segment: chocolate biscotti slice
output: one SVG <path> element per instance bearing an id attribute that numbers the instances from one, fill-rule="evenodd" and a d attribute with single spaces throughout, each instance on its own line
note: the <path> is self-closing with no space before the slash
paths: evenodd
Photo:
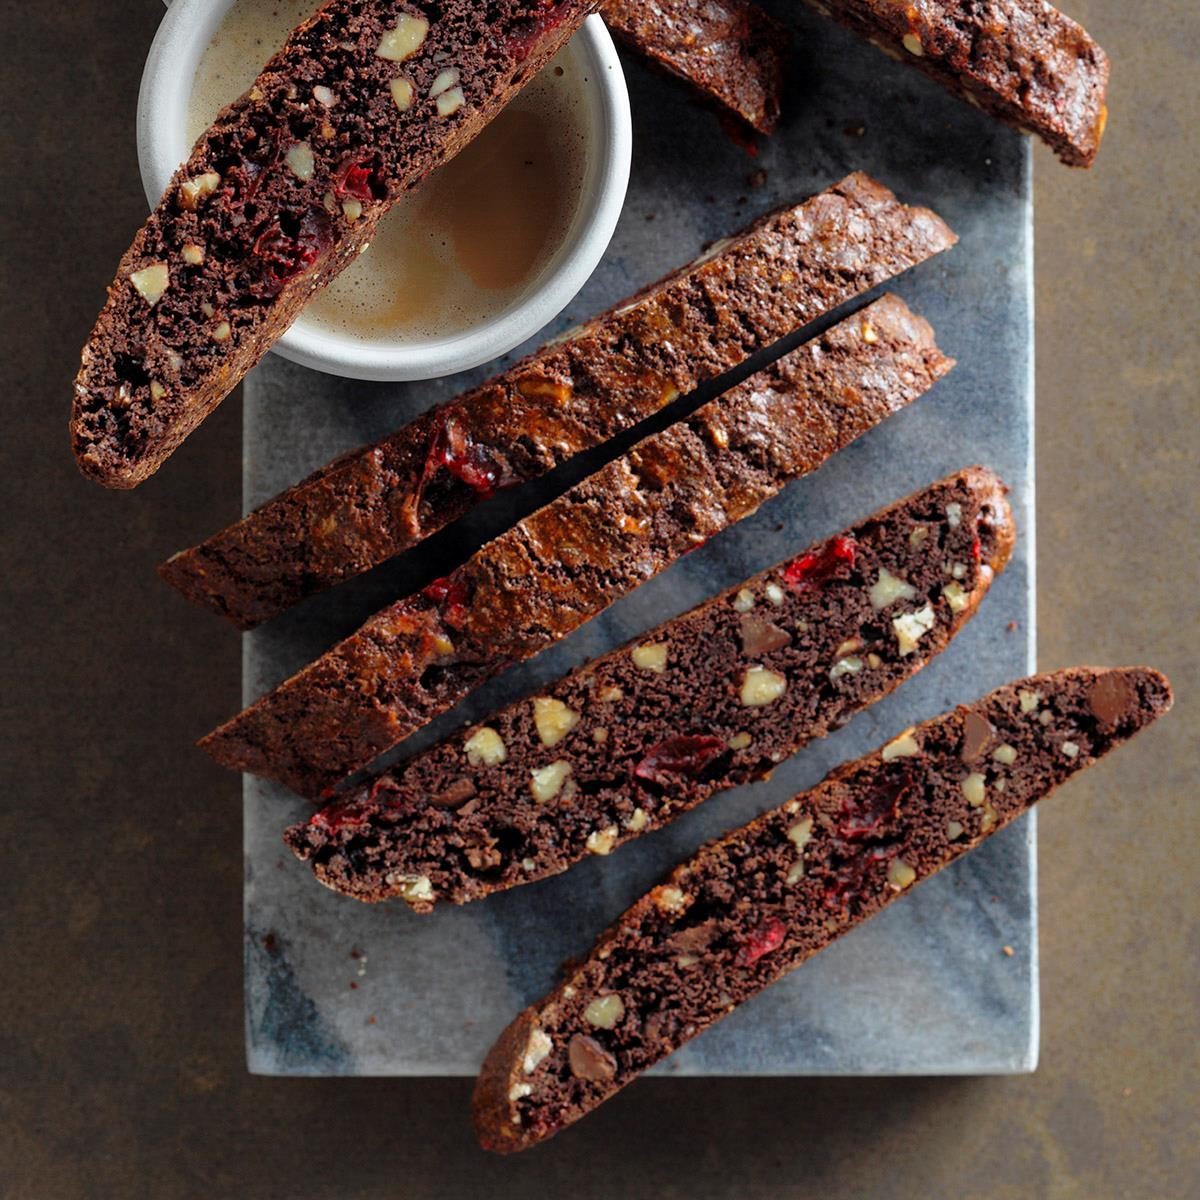
<path id="1" fill-rule="evenodd" d="M 705 847 L 620 917 L 550 995 L 521 1013 L 488 1054 L 474 1093 L 474 1123 L 483 1146 L 505 1153 L 530 1147 L 582 1117 L 646 1070 L 861 922 L 1019 816 L 1062 783 L 1165 713 L 1172 701 L 1168 680 L 1146 667 L 1108 670 L 1081 668 L 1033 677 L 998 689 L 974 703 L 908 730 L 874 753 L 835 770 L 818 786 Z"/>
<path id="2" fill-rule="evenodd" d="M 190 599 L 249 629 L 308 596 L 376 566 L 457 519 L 495 490 L 534 479 L 585 449 L 595 447 L 815 318 L 954 244 L 954 234 L 930 210 L 902 205 L 891 192 L 864 174 L 854 174 L 802 203 L 769 214 L 698 260 L 546 347 L 486 383 L 419 418 L 381 441 L 345 455 L 203 543 L 176 555 L 159 569 L 162 577 Z"/>
<path id="3" fill-rule="evenodd" d="M 327 283 L 367 245 L 382 214 L 405 192 L 469 142 L 579 26 L 598 0 L 519 0 L 418 2 L 331 0 L 294 32 L 246 94 L 224 110 L 199 141 L 123 258 L 87 347 L 75 385 L 71 434 L 77 461 L 84 474 L 111 488 L 132 488 L 154 472 L 286 330 L 312 292 Z"/>
<path id="4" fill-rule="evenodd" d="M 1014 530 L 1002 483 L 989 470 L 973 466 L 934 484 L 571 673 L 562 681 L 402 763 L 288 830 L 284 840 L 329 888 L 367 902 L 397 897 L 424 913 L 440 901 L 460 904 L 563 871 L 589 854 L 606 855 L 626 841 L 663 826 L 716 792 L 762 778 L 807 741 L 827 734 L 904 682 L 938 654 L 969 619 L 1012 550 Z"/>
<path id="5" fill-rule="evenodd" d="M 1108 57 L 1082 27 L 1043 0 L 833 0 L 808 0 L 809 5 L 858 33 L 894 57 L 906 61 L 963 98 L 1007 124 L 1042 137 L 1066 165 L 1090 167 L 1098 152 L 1107 119 L 1106 96 L 1110 67 Z"/>
<path id="6" fill-rule="evenodd" d="M 381 611 L 328 653 L 203 740 L 203 748 L 225 766 L 267 776 L 311 797 L 340 782 L 505 668 L 551 645 L 697 545 L 744 517 L 785 486 L 929 388 L 952 364 L 934 344 L 932 329 L 896 298 L 886 296 L 664 431 L 645 439 L 612 463 L 485 546 L 445 579 Z"/>
<path id="7" fill-rule="evenodd" d="M 785 61 L 790 43 L 788 31 L 752 0 L 606 0 L 601 11 L 606 23 L 620 39 L 658 65 L 691 83 L 695 88 L 759 132 L 769 135 L 778 122 Z"/>

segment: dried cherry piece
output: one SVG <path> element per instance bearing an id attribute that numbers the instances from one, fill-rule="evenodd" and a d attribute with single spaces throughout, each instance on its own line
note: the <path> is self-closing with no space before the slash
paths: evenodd
<path id="1" fill-rule="evenodd" d="M 294 232 L 288 234 L 282 225 L 285 218 L 271 223 L 256 239 L 251 251 L 257 275 L 250 285 L 251 294 L 260 299 L 277 297 L 288 281 L 310 267 L 333 242 L 333 230 L 327 214 L 322 209 L 310 209 L 297 221 L 293 218 L 288 222 L 294 226 Z"/>
<path id="2" fill-rule="evenodd" d="M 831 578 L 844 566 L 853 567 L 856 556 L 856 543 L 852 537 L 838 536 L 816 552 L 804 555 L 792 561 L 784 570 L 783 577 L 786 583 L 797 589 L 807 586 L 814 586 Z"/>
<path id="3" fill-rule="evenodd" d="M 438 609 L 445 624 L 451 628 L 460 629 L 465 623 L 469 610 L 470 588 L 465 579 L 452 575 L 435 580 L 422 590 L 422 595 L 433 602 Z"/>
<path id="4" fill-rule="evenodd" d="M 323 829 L 332 834 L 347 826 L 366 824 L 370 808 L 359 803 L 360 797 L 354 796 L 334 803 L 320 809 L 309 819 L 309 825 Z"/>
<path id="5" fill-rule="evenodd" d="M 564 0 L 537 0 L 533 7 L 542 9 L 541 14 L 528 21 L 523 28 L 508 37 L 507 44 L 509 51 L 518 62 L 526 58 L 542 35 L 557 27 L 566 17 Z"/>
<path id="6" fill-rule="evenodd" d="M 882 782 L 861 798 L 849 793 L 843 799 L 837 833 L 845 841 L 859 841 L 879 835 L 887 825 L 899 816 L 902 798 L 909 789 L 909 782 L 905 777 Z"/>
<path id="7" fill-rule="evenodd" d="M 261 164 L 250 159 L 243 158 L 225 172 L 225 187 L 243 203 L 253 199 L 261 183 L 264 172 Z"/>
<path id="8" fill-rule="evenodd" d="M 771 953 L 782 945 L 786 932 L 786 927 L 783 921 L 776 917 L 766 917 L 747 935 L 735 958 L 735 965 L 742 967 L 750 966 L 766 955 Z"/>
<path id="9" fill-rule="evenodd" d="M 379 163 L 377 155 L 372 153 L 360 158 L 346 160 L 339 169 L 335 177 L 335 194 L 339 197 L 351 196 L 359 200 L 368 202 L 384 198 L 386 191 L 379 177 Z"/>
<path id="10" fill-rule="evenodd" d="M 729 747 L 725 739 L 707 735 L 681 735 L 666 740 L 654 746 L 634 768 L 634 775 L 639 779 L 661 784 L 669 782 L 671 776 L 698 777 L 709 765 L 728 751 Z"/>
<path id="11" fill-rule="evenodd" d="M 507 472 L 486 447 L 477 442 L 452 418 L 446 417 L 441 420 L 432 442 L 429 454 L 435 465 L 442 467 L 485 499 L 490 498 L 507 480 Z"/>
<path id="12" fill-rule="evenodd" d="M 862 900 L 867 894 L 866 884 L 867 878 L 875 864 L 885 862 L 893 855 L 884 847 L 864 848 L 840 864 L 832 873 L 823 894 L 823 900 L 826 907 L 834 911 L 845 912 L 852 900 Z"/>

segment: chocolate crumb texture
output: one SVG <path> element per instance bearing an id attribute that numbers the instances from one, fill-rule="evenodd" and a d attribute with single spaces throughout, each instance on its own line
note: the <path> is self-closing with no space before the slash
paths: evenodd
<path id="1" fill-rule="evenodd" d="M 222 765 L 264 775 L 313 798 L 336 785 L 509 665 L 530 658 L 712 536 L 753 512 L 768 498 L 930 388 L 953 364 L 936 347 L 931 328 L 894 297 L 886 295 L 664 431 L 637 444 L 630 451 L 485 546 L 446 578 L 376 614 L 349 638 L 206 738 L 201 745 Z"/>
<path id="2" fill-rule="evenodd" d="M 954 244 L 954 234 L 928 209 L 902 205 L 889 190 L 863 174 L 854 174 L 807 200 L 770 213 L 688 266 L 645 289 L 488 381 L 376 443 L 341 457 L 201 544 L 176 555 L 159 569 L 162 577 L 189 599 L 249 629 L 301 600 L 401 553 L 469 511 L 496 490 L 535 479 L 580 452 L 600 445 L 797 328 Z"/>
<path id="3" fill-rule="evenodd" d="M 297 28 L 244 96 L 222 111 L 169 183 L 166 192 L 122 259 L 76 376 L 70 437 L 82 473 L 108 487 L 131 488 L 153 474 L 291 324 L 310 295 L 337 275 L 369 242 L 380 217 L 400 196 L 467 144 L 561 46 L 597 4 L 595 0 L 496 0 L 492 3 L 331 0 Z"/>
<path id="4" fill-rule="evenodd" d="M 477 1135 L 485 1147 L 505 1154 L 532 1146 L 579 1119 L 649 1068 L 848 931 L 1021 815 L 1057 787 L 1164 714 L 1173 700 L 1165 677 L 1149 668 L 1102 669 L 1082 667 L 1024 679 L 898 735 L 878 751 L 834 770 L 820 785 L 701 849 L 618 919 L 552 993 L 519 1015 L 489 1052 L 476 1087 L 473 1110 Z M 988 726 L 984 742 L 967 729 L 968 717 Z"/>
<path id="5" fill-rule="evenodd" d="M 858 33 L 891 56 L 918 69 L 970 103 L 1007 124 L 1041 137 L 1067 165 L 1090 168 L 1098 152 L 1108 118 L 1106 95 L 1111 65 L 1104 51 L 1082 27 L 1044 0 L 990 0 L 985 4 L 970 0 L 807 0 L 810 6 Z"/>
<path id="6" fill-rule="evenodd" d="M 622 844 L 664 825 L 716 792 L 762 778 L 804 743 L 832 731 L 921 669 L 965 625 L 1010 554 L 1015 534 L 1002 483 L 987 469 L 972 467 L 932 485 L 578 669 L 551 687 L 432 747 L 322 808 L 287 833 L 286 841 L 327 887 L 366 902 L 398 898 L 424 913 L 440 902 L 460 904 L 563 871 L 584 857 L 610 854 Z"/>

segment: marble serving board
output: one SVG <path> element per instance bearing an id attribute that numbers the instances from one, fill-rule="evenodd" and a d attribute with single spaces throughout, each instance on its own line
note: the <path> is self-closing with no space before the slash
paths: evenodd
<path id="1" fill-rule="evenodd" d="M 908 200 L 935 207 L 961 236 L 959 247 L 900 279 L 892 288 L 930 321 L 959 366 L 933 392 L 552 649 L 497 680 L 407 744 L 407 752 L 505 702 L 959 466 L 983 461 L 1009 482 L 1021 534 L 1015 558 L 964 632 L 921 676 L 829 738 L 806 748 L 768 781 L 715 797 L 674 825 L 557 878 L 423 918 L 398 904 L 368 907 L 323 889 L 281 843 L 281 831 L 310 810 L 282 788 L 248 777 L 245 784 L 246 1030 L 250 1070 L 277 1075 L 473 1075 L 494 1038 L 519 1009 L 551 987 L 561 963 L 587 949 L 597 933 L 671 866 L 706 840 L 771 807 L 914 722 L 974 697 L 1033 667 L 1031 152 L 1027 142 L 819 18 L 777 5 L 797 34 L 799 55 L 781 129 L 752 160 L 678 84 L 625 56 L 637 139 L 628 201 L 610 250 L 587 286 L 543 338 L 595 312 L 694 256 L 703 244 L 739 228 L 761 212 L 820 189 L 854 169 L 870 171 Z M 1026 1072 L 1036 1065 L 1038 1020 L 1034 819 L 1027 817 L 866 924 L 655 1069 L 675 1075 L 943 1074 Z M 497 369 L 419 384 L 368 385 L 335 379 L 269 357 L 245 383 L 244 502 L 249 509 L 343 450 L 376 438 Z M 420 551 L 307 604 L 244 639 L 244 692 L 247 703 L 289 675 L 383 604 L 438 576 L 547 493 L 535 486 L 500 498 Z"/>

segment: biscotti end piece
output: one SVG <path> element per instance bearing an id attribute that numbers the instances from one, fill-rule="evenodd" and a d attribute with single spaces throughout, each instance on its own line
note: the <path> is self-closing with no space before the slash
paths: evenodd
<path id="1" fill-rule="evenodd" d="M 487 680 L 556 642 L 704 541 L 753 512 L 770 497 L 928 390 L 953 364 L 935 345 L 932 329 L 894 296 L 884 296 L 667 429 L 638 443 L 630 451 L 489 543 L 441 581 L 379 612 L 348 638 L 203 740 L 201 746 L 223 765 L 264 775 L 312 798 L 336 786 Z"/>
<path id="2" fill-rule="evenodd" d="M 473 138 L 596 7 L 596 0 L 502 0 L 486 5 L 454 0 L 434 5 L 392 0 L 330 0 L 294 32 L 246 94 L 224 110 L 197 144 L 123 258 L 83 356 L 75 387 L 70 438 L 82 473 L 109 488 L 132 488 L 154 472 L 286 330 L 314 290 L 329 282 L 367 245 L 380 217 L 399 197 Z"/>
<path id="3" fill-rule="evenodd" d="M 973 613 L 1011 554 L 1015 531 L 1003 483 L 985 467 L 970 467 L 933 484 L 593 661 L 566 678 L 407 760 L 288 830 L 284 840 L 329 888 L 368 903 L 397 897 L 421 913 L 440 903 L 462 904 L 561 872 L 592 854 L 609 855 L 631 840 L 664 826 L 717 792 L 763 778 L 810 739 L 826 735 L 914 675 L 945 648 Z"/>
<path id="4" fill-rule="evenodd" d="M 1080 25 L 1043 0 L 993 0 L 985 5 L 966 0 L 807 0 L 810 6 L 867 38 L 886 53 L 917 68 L 966 100 L 1005 123 L 1042 137 L 1066 165 L 1091 167 L 1098 152 L 1107 121 L 1106 96 L 1110 67 L 1106 54 Z"/>
<path id="5" fill-rule="evenodd" d="M 620 39 L 660 66 L 692 84 L 700 92 L 762 134 L 771 134 L 778 122 L 785 63 L 791 40 L 788 31 L 752 0 L 654 0 L 607 0 L 601 12 L 607 24 Z"/>
<path id="6" fill-rule="evenodd" d="M 488 1054 L 474 1094 L 474 1122 L 481 1144 L 502 1154 L 528 1148 L 579 1119 L 650 1067 L 899 896 L 1011 822 L 1065 781 L 1165 713 L 1173 702 L 1168 681 L 1154 669 L 1078 668 L 1024 679 L 898 735 L 877 752 L 835 770 L 817 787 L 703 848 L 619 918 L 549 996 L 520 1014 Z"/>
<path id="7" fill-rule="evenodd" d="M 495 490 L 533 480 L 585 449 L 596 447 L 834 307 L 954 245 L 955 236 L 934 212 L 902 204 L 887 188 L 860 172 L 801 202 L 769 213 L 693 262 L 557 339 L 494 378 L 377 442 L 343 456 L 199 545 L 178 554 L 160 567 L 160 576 L 186 597 L 246 630 L 270 618 L 308 596 L 372 568 L 460 518 Z"/>

